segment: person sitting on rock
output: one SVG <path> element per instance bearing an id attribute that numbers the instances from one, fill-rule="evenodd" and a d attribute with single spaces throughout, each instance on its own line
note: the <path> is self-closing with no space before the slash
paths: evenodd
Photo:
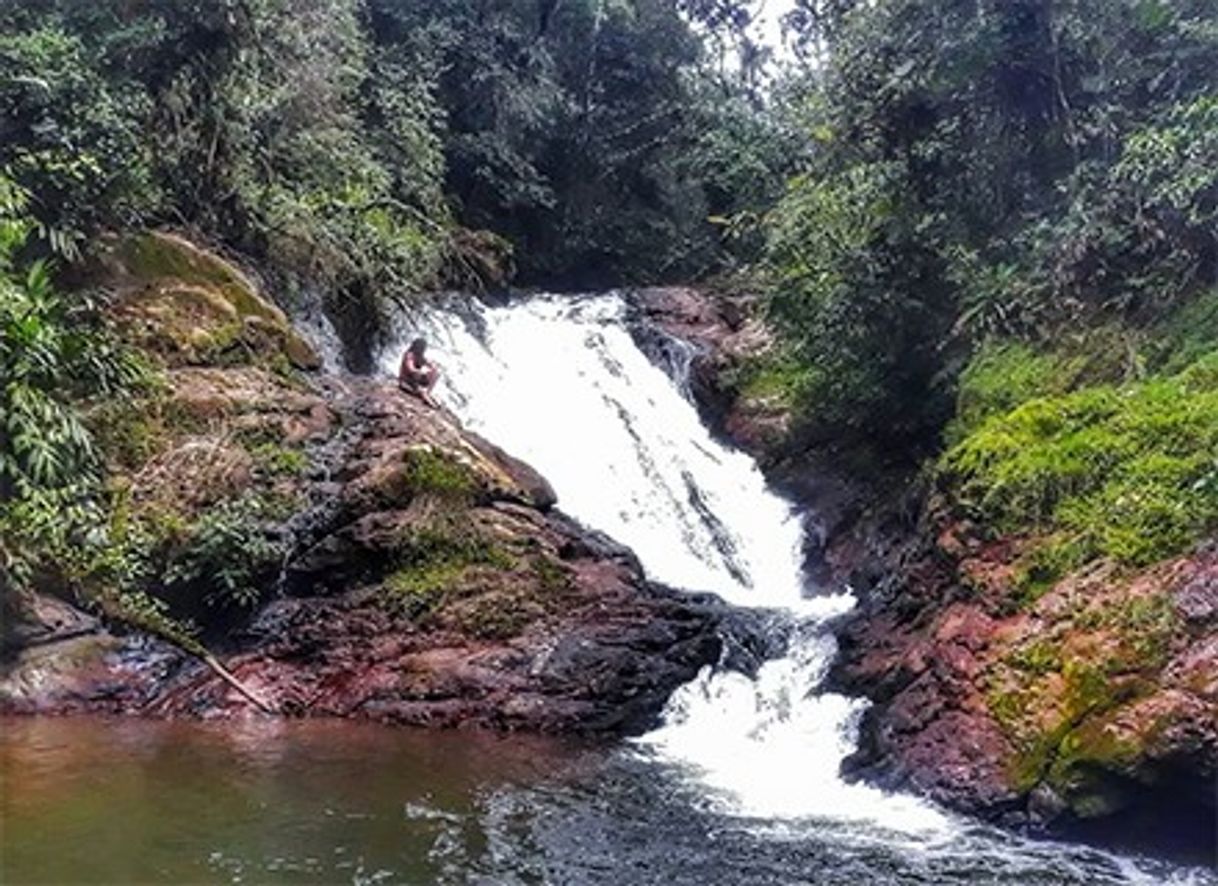
<path id="1" fill-rule="evenodd" d="M 427 342 L 421 337 L 415 339 L 404 354 L 401 361 L 398 381 L 401 389 L 417 396 L 430 406 L 437 407 L 438 405 L 431 393 L 439 377 L 439 369 L 435 364 L 428 360 L 425 354 Z"/>

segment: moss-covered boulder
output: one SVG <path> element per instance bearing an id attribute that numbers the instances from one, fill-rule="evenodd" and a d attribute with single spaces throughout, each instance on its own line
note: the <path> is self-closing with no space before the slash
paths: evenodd
<path id="1" fill-rule="evenodd" d="M 112 243 L 103 261 L 107 284 L 118 290 L 120 297 L 116 312 L 135 341 L 175 365 L 203 365 L 219 362 L 274 362 L 279 360 L 301 369 L 317 369 L 321 362 L 314 348 L 292 327 L 283 311 L 261 293 L 254 281 L 233 263 L 174 234 L 158 231 L 129 236 Z"/>
<path id="2" fill-rule="evenodd" d="M 252 706 L 286 715 L 346 716 L 445 726 L 468 724 L 543 730 L 617 731 L 641 728 L 657 717 L 670 692 L 721 657 L 724 629 L 736 617 L 716 599 L 687 597 L 650 584 L 631 553 L 559 514 L 551 486 L 532 468 L 386 380 L 298 372 L 287 365 L 294 336 L 283 316 L 234 265 L 173 235 L 156 233 L 113 244 L 106 271 L 121 329 L 159 368 L 158 381 L 133 400 L 92 404 L 87 415 L 108 467 L 109 509 L 94 538 L 98 567 L 88 575 L 54 577 L 51 590 L 67 600 L 91 599 L 104 624 L 80 618 L 80 633 L 62 637 L 41 606 L 20 614 L 22 625 L 0 636 L 0 712 L 103 712 L 221 717 L 247 715 Z M 207 649 L 225 661 L 227 678 L 205 664 Z"/>

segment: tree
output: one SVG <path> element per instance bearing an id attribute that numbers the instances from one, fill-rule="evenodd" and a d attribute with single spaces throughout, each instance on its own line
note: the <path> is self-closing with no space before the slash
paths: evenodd
<path id="1" fill-rule="evenodd" d="M 1131 319 L 1150 302 L 1171 302 L 1214 283 L 1211 177 L 1184 156 L 1209 156 L 1203 129 L 1208 97 L 1218 93 L 1218 37 L 1212 0 L 1179 4 L 1118 0 L 1061 4 L 1038 0 L 921 3 L 887 0 L 872 5 L 802 3 L 791 22 L 822 49 L 817 69 L 806 72 L 803 92 L 809 136 L 818 146 L 810 173 L 796 179 L 770 218 L 769 264 L 776 278 L 773 314 L 818 380 L 807 393 L 820 415 L 849 422 L 864 432 L 913 438 L 933 436 L 950 410 L 951 380 L 966 353 L 989 334 L 1048 335 L 1087 312 L 1119 311 Z M 1182 164 L 1196 174 L 1167 172 Z"/>

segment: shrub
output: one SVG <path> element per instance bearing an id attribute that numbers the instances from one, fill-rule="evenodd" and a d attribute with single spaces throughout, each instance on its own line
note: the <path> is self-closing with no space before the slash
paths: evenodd
<path id="1" fill-rule="evenodd" d="M 44 16 L 32 25 L 27 4 L 16 4 L 0 13 L 0 71 L 0 118 L 5 119 L 5 138 L 0 143 L 0 164 L 37 197 L 36 216 L 58 251 L 73 256 L 86 235 L 100 223 L 132 223 L 158 207 L 159 195 L 152 176 L 152 153 L 143 124 L 152 107 L 145 89 L 125 76 L 106 70 L 98 52 L 56 17 Z"/>
<path id="2" fill-rule="evenodd" d="M 956 415 L 945 434 L 948 444 L 958 443 L 990 417 L 1007 412 L 1029 399 L 1054 392 L 1059 366 L 1051 355 L 1040 353 L 1023 342 L 1004 342 L 987 345 L 968 363 L 959 380 Z"/>
<path id="3" fill-rule="evenodd" d="M 255 496 L 248 495 L 241 498 L 222 502 L 207 512 L 188 529 L 185 539 L 171 549 L 164 576 L 167 585 L 206 587 L 210 589 L 206 599 L 209 604 L 224 606 L 251 607 L 262 597 L 262 584 L 280 563 L 284 553 L 282 544 L 269 538 L 266 531 L 267 519 L 273 516 L 271 504 Z"/>
<path id="4" fill-rule="evenodd" d="M 815 370 L 785 350 L 772 349 L 760 355 L 748 359 L 724 372 L 721 383 L 739 397 L 748 400 L 770 401 L 797 414 L 802 413 L 812 402 L 810 392 L 816 389 L 819 381 Z"/>
<path id="5" fill-rule="evenodd" d="M 1208 354 L 1218 350 L 1218 289 L 1211 289 L 1182 304 L 1155 327 L 1147 349 L 1147 363 L 1150 368 L 1162 373 L 1176 372 L 1185 369 Z"/>
<path id="6" fill-rule="evenodd" d="M 294 477 L 303 475 L 309 467 L 309 457 L 303 452 L 274 442 L 263 442 L 251 448 L 251 454 L 259 468 L 273 476 L 289 476 Z"/>
<path id="7" fill-rule="evenodd" d="M 956 414 L 944 433 L 949 446 L 957 443 L 991 416 L 1008 412 L 1024 402 L 1040 396 L 1063 394 L 1087 385 L 1118 384 L 1136 377 L 1142 371 L 1142 360 L 1135 347 L 1139 334 L 1117 323 L 1086 327 L 1081 332 L 1060 334 L 1052 349 L 1018 340 L 991 339 L 983 345 L 964 368 L 958 381 Z"/>
<path id="8" fill-rule="evenodd" d="M 100 318 L 94 300 L 80 294 L 69 301 L 53 288 L 48 264 L 39 261 L 20 269 L 16 258 L 37 228 L 26 214 L 27 197 L 24 191 L 0 174 L 0 415 L 4 426 L 0 439 L 0 567 L 21 586 L 39 565 L 63 565 L 66 559 L 79 559 L 85 542 L 94 535 L 101 520 L 100 457 L 79 408 L 91 397 L 104 396 L 117 400 L 147 377 L 145 366 L 128 350 L 119 345 Z"/>

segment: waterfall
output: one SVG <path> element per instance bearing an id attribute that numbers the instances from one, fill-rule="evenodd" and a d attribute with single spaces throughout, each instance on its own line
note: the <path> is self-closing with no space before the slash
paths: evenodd
<path id="1" fill-rule="evenodd" d="M 688 354 L 666 361 L 673 378 L 641 352 L 626 326 L 626 304 L 619 295 L 540 297 L 508 307 L 473 306 L 464 314 L 438 312 L 415 321 L 381 357 L 383 371 L 393 374 L 406 340 L 424 334 L 443 373 L 437 396 L 470 426 L 534 466 L 552 482 L 564 511 L 635 549 L 649 577 L 684 590 L 716 592 L 734 605 L 773 609 L 791 634 L 786 655 L 766 663 L 755 678 L 710 668 L 672 696 L 661 727 L 634 742 L 634 752 L 676 769 L 722 810 L 749 817 L 867 821 L 884 831 L 940 836 L 952 830 L 952 822 L 927 803 L 840 780 L 840 761 L 854 748 L 863 702 L 817 690 L 837 648 L 825 622 L 849 610 L 854 602 L 849 592 L 813 593 L 801 576 L 802 523 L 790 504 L 771 491 L 752 459 L 713 440 L 685 395 Z"/>

